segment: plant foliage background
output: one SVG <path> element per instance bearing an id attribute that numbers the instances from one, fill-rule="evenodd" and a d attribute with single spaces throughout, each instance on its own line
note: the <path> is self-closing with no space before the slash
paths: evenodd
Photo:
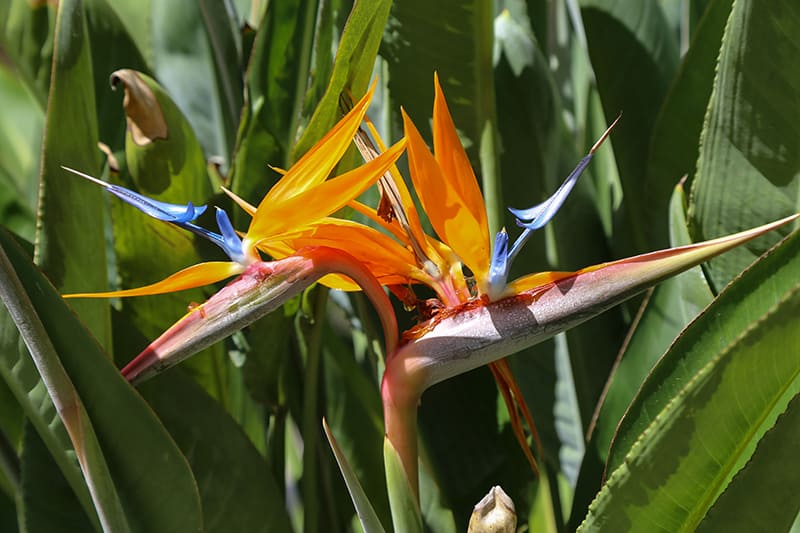
<path id="1" fill-rule="evenodd" d="M 550 194 L 620 111 L 624 117 L 554 222 L 533 241 L 514 266 L 517 273 L 574 269 L 619 257 L 732 233 L 797 212 L 800 193 L 800 71 L 797 59 L 800 4 L 792 0 L 506 0 L 246 1 L 11 0 L 0 5 L 0 241 L 43 327 L 45 344 L 29 354 L 6 307 L 0 310 L 0 521 L 2 531 L 331 531 L 359 529 L 357 518 L 320 423 L 326 419 L 386 529 L 391 523 L 381 445 L 380 327 L 365 297 L 315 288 L 249 328 L 135 390 L 115 370 L 210 292 L 199 290 L 123 301 L 62 301 L 58 293 L 141 286 L 217 252 L 185 234 L 161 226 L 59 168 L 68 165 L 166 201 L 230 205 L 219 184 L 256 204 L 278 176 L 268 165 L 286 168 L 337 120 L 340 93 L 360 95 L 375 76 L 380 82 L 372 117 L 389 139 L 399 137 L 401 104 L 425 131 L 433 100 L 433 72 L 438 73 L 486 196 L 493 229 L 514 223 L 503 207 L 532 205 Z M 800 470 L 795 463 L 800 411 L 800 239 L 794 234 L 741 274 L 782 237 L 776 233 L 669 280 L 640 298 L 510 359 L 544 443 L 543 474 L 537 479 L 526 465 L 489 372 L 483 368 L 436 386 L 424 395 L 421 407 L 422 515 L 430 531 L 464 531 L 473 505 L 496 483 L 514 499 L 520 524 L 531 530 L 789 530 L 800 509 Z M 154 78 L 169 134 L 143 146 L 127 139 L 122 90 L 112 91 L 108 78 L 119 69 L 134 69 Z M 398 307 L 401 325 L 411 326 L 416 316 Z M 75 450 L 66 432 L 78 431 L 82 445 Z M 77 462 L 96 474 L 87 484 Z M 102 521 L 89 494 L 100 494 Z"/>

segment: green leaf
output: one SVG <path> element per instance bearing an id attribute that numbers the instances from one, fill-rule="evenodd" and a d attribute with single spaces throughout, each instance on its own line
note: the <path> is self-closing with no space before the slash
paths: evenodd
<path id="1" fill-rule="evenodd" d="M 42 384 L 37 370 L 23 345 L 16 327 L 5 307 L 0 307 L 0 376 L 13 399 L 13 403 L 19 406 L 32 427 L 37 432 L 49 451 L 53 462 L 60 470 L 86 513 L 93 514 L 89 493 L 83 480 L 76 462 L 68 453 L 71 448 L 71 444 L 45 389 Z M 18 446 L 22 441 L 22 426 L 16 439 Z M 27 431 L 32 431 L 30 426 Z"/>
<path id="2" fill-rule="evenodd" d="M 494 82 L 492 70 L 492 42 L 494 18 L 490 3 L 473 0 L 450 0 L 435 2 L 414 0 L 394 3 L 381 54 L 388 62 L 389 74 L 388 86 L 396 107 L 403 106 L 415 122 L 424 138 L 431 139 L 430 118 L 434 95 L 433 74 L 437 72 L 455 124 L 465 140 L 474 169 L 479 168 L 478 153 L 480 138 L 486 117 L 494 117 Z M 512 43 L 510 32 L 519 28 L 509 28 L 508 32 L 500 32 L 502 50 L 507 54 Z M 519 63 L 525 62 L 525 58 L 519 57 Z"/>
<path id="3" fill-rule="evenodd" d="M 795 284 L 766 314 L 753 315 L 743 331 L 728 343 L 711 351 L 711 359 L 696 372 L 681 382 L 680 389 L 655 417 L 630 449 L 621 465 L 612 472 L 606 484 L 590 507 L 588 516 L 578 531 L 647 529 L 663 529 L 671 531 L 694 531 L 720 493 L 753 452 L 755 445 L 800 388 L 800 353 L 785 347 L 800 346 L 800 330 L 797 319 L 800 314 L 800 285 Z M 701 320 L 694 323 L 695 327 L 715 329 Z M 664 358 L 674 360 L 675 346 Z M 683 338 L 691 335 L 692 327 Z"/>
<path id="4" fill-rule="evenodd" d="M 105 290 L 107 282 L 104 225 L 101 199 L 103 193 L 95 186 L 63 171 L 62 164 L 96 175 L 99 165 L 98 140 L 94 93 L 86 81 L 93 78 L 86 25 L 81 0 L 68 0 L 59 4 L 53 61 L 53 71 L 46 117 L 39 210 L 41 219 L 37 234 L 36 261 L 58 289 L 75 293 L 84 289 Z M 108 303 L 104 301 L 81 301 L 73 307 L 103 347 L 110 345 L 110 319 Z"/>
<path id="5" fill-rule="evenodd" d="M 383 476 L 383 459 L 380 445 L 384 432 L 380 395 L 376 383 L 355 360 L 352 347 L 341 342 L 330 327 L 325 327 L 324 361 L 326 408 L 325 418 L 330 428 L 338 437 L 334 451 L 341 470 L 343 459 L 349 458 L 348 462 L 366 492 L 370 496 L 371 506 L 382 522 L 388 524 L 390 516 L 385 480 Z M 353 328 L 352 336 L 361 333 Z M 338 456 L 336 449 L 343 453 L 343 457 Z"/>
<path id="6" fill-rule="evenodd" d="M 178 372 L 170 372 L 158 379 L 142 385 L 141 392 L 177 443 L 190 464 L 199 488 L 203 514 L 203 530 L 209 533 L 235 531 L 259 532 L 289 531 L 289 521 L 279 488 L 267 464 L 250 442 L 240 426 L 220 406 L 192 381 Z"/>
<path id="7" fill-rule="evenodd" d="M 800 4 L 791 0 L 782 0 L 771 3 L 768 9 L 762 9 L 755 1 L 735 1 L 723 39 L 714 87 L 703 131 L 701 148 L 691 194 L 690 219 L 694 235 L 703 238 L 724 234 L 800 211 L 798 189 L 800 185 L 800 155 L 793 142 L 800 134 L 800 110 L 796 97 L 800 90 L 800 69 L 796 60 L 800 47 L 793 37 L 800 28 Z M 778 239 L 778 234 L 748 245 L 709 264 L 708 269 L 714 288 L 720 288 Z"/>
<path id="8" fill-rule="evenodd" d="M 455 123 L 460 132 L 477 175 L 482 181 L 491 235 L 502 227 L 502 187 L 499 175 L 499 146 L 492 57 L 493 49 L 494 14 L 491 3 L 478 0 L 452 0 L 433 2 L 414 0 L 394 3 L 381 54 L 387 59 L 389 73 L 388 84 L 396 123 L 400 124 L 399 112 L 401 104 L 418 126 L 424 138 L 432 139 L 429 123 L 433 101 L 433 73 L 437 73 Z M 505 40 L 507 49 L 512 45 L 509 38 Z"/>
<path id="9" fill-rule="evenodd" d="M 201 527 L 202 515 L 195 481 L 185 459 L 147 405 L 126 382 L 52 287 L 4 232 L 0 232 L 0 241 L 34 306 L 47 334 L 45 338 L 52 342 L 68 379 L 74 384 L 75 400 L 79 397 L 86 409 L 80 420 L 88 428 L 93 427 L 123 505 L 125 516 L 133 530 L 150 532 L 165 531 L 198 531 Z M 85 452 L 99 459 L 101 451 L 95 448 Z M 46 427 L 37 429 L 43 438 L 51 431 Z M 60 455 L 47 446 L 57 459 Z"/>
<path id="10" fill-rule="evenodd" d="M 66 431 L 77 458 L 94 505 L 95 515 L 87 504 L 85 495 L 74 476 L 72 481 L 91 519 L 98 519 L 104 530 L 110 529 L 128 532 L 130 528 L 106 461 L 100 449 L 98 439 L 83 402 L 64 368 L 39 316 L 15 271 L 26 265 L 27 259 L 18 249 L 6 250 L 9 246 L 9 238 L 0 247 L 0 269 L 3 273 L 3 283 L 0 287 L 0 297 L 28 350 L 61 422 Z M 39 426 L 40 431 L 47 433 L 49 429 Z M 7 252 L 14 258 L 9 260 Z M 4 232 L 0 237 L 7 236 Z"/>
<path id="11" fill-rule="evenodd" d="M 29 90 L 42 107 L 46 105 L 52 67 L 53 45 L 56 17 L 56 5 L 46 2 L 31 2 L 27 0 L 12 0 L 0 4 L 0 19 L 2 23 L 2 32 L 0 36 L 1 47 L 15 65 Z"/>
<path id="12" fill-rule="evenodd" d="M 416 497 L 403 468 L 402 461 L 391 443 L 388 439 L 384 439 L 384 451 L 385 471 L 389 496 L 392 508 L 392 521 L 395 532 L 422 533 L 422 524 L 420 512 Z"/>
<path id="13" fill-rule="evenodd" d="M 339 446 L 326 421 L 323 418 L 323 426 L 330 445 L 346 483 L 352 500 L 358 514 L 360 523 L 366 533 L 382 533 L 385 531 L 366 493 L 359 482 L 358 477 L 350 465 L 344 453 Z"/>
<path id="14" fill-rule="evenodd" d="M 168 2 L 152 1 L 145 7 L 136 7 L 140 12 L 149 14 L 147 21 L 152 50 L 155 75 L 188 118 L 207 156 L 221 156 L 227 165 L 232 152 L 242 103 L 243 83 L 241 76 L 241 51 L 233 30 L 236 22 L 230 18 L 221 2 L 199 2 L 185 0 Z M 135 6 L 140 6 L 139 2 L 131 2 Z"/>
<path id="15" fill-rule="evenodd" d="M 268 164 L 286 167 L 289 163 L 289 156 L 295 137 L 297 108 L 301 105 L 305 79 L 308 73 L 303 68 L 308 65 L 309 43 L 314 36 L 313 12 L 316 8 L 315 3 L 295 0 L 275 3 L 266 11 L 255 38 L 247 69 L 245 99 L 232 168 L 231 177 L 234 192 L 255 205 L 260 201 L 279 176 L 268 169 Z"/>
<path id="16" fill-rule="evenodd" d="M 617 425 L 634 397 L 641 383 L 681 330 L 712 301 L 713 296 L 704 276 L 701 267 L 697 266 L 664 282 L 653 289 L 626 345 L 599 414 L 596 426 L 596 448 L 603 452 L 601 457 L 604 461 Z M 672 247 L 691 244 L 685 218 L 685 196 L 682 186 L 677 186 L 673 195 L 670 222 Z"/>
<path id="17" fill-rule="evenodd" d="M 25 531 L 29 533 L 46 533 L 54 531 L 99 531 L 98 526 L 87 517 L 86 509 L 82 508 L 71 487 L 54 461 L 52 455 L 32 425 L 28 425 L 24 433 L 21 458 L 21 467 L 22 489 L 19 501 L 20 522 L 24 523 Z M 90 516 L 94 517 L 94 512 L 90 509 Z"/>
<path id="18" fill-rule="evenodd" d="M 637 438 L 652 422 L 654 417 L 668 405 L 684 384 L 726 346 L 732 342 L 759 317 L 763 316 L 787 294 L 792 291 L 800 276 L 800 234 L 796 233 L 748 269 L 734 284 L 727 287 L 705 311 L 675 341 L 668 352 L 653 369 L 620 423 L 608 458 L 608 472 L 613 471 L 622 464 L 624 458 Z"/>
<path id="19" fill-rule="evenodd" d="M 748 464 L 737 474 L 700 524 L 698 531 L 753 531 L 758 529 L 772 531 L 788 531 L 800 510 L 800 500 L 797 496 L 800 489 L 800 469 L 788 467 L 796 453 L 796 445 L 800 440 L 800 395 L 795 395 L 786 410 L 777 420 L 775 424 L 764 436 Z"/>
<path id="20" fill-rule="evenodd" d="M 139 48 L 124 21 L 114 9 L 125 3 L 120 1 L 96 0 L 84 0 L 89 37 L 92 44 L 91 49 L 94 89 L 97 108 L 96 112 L 100 141 L 111 147 L 112 151 L 120 150 L 124 144 L 125 132 L 125 118 L 120 102 L 120 95 L 112 91 L 109 81 L 113 72 L 124 68 L 151 73 L 144 57 L 146 51 Z M 106 44 L 113 43 L 113 47 Z"/>
<path id="21" fill-rule="evenodd" d="M 581 0 L 581 14 L 586 36 L 588 50 L 607 122 L 611 122 L 621 111 L 625 115 L 613 134 L 617 164 L 626 201 L 627 217 L 626 225 L 631 229 L 637 251 L 648 249 L 644 233 L 645 212 L 649 207 L 646 201 L 643 177 L 646 171 L 650 142 L 658 113 L 678 63 L 678 45 L 676 37 L 671 33 L 660 4 L 655 0 Z"/>
<path id="22" fill-rule="evenodd" d="M 354 4 L 338 46 L 332 75 L 326 91 L 304 132 L 293 148 L 293 160 L 303 154 L 332 127 L 339 115 L 339 97 L 349 91 L 355 99 L 364 94 L 368 86 L 390 8 L 393 3 L 389 0 L 356 0 Z"/>
<path id="23" fill-rule="evenodd" d="M 0 117 L 0 146 L 5 147 L 0 154 L 0 223 L 27 239 L 32 241 L 34 237 L 36 204 L 38 200 L 38 180 L 43 126 L 44 120 L 43 109 L 20 79 L 6 65 L 0 65 L 0 100 L 4 102 L 4 111 Z"/>
<path id="24" fill-rule="evenodd" d="M 663 246 L 667 239 L 667 211 L 670 196 L 677 182 L 685 175 L 694 175 L 699 149 L 701 131 L 714 81 L 715 68 L 724 29 L 734 0 L 712 0 L 706 12 L 695 31 L 690 45 L 667 95 L 654 127 L 643 188 L 644 195 L 646 223 L 648 242 L 651 246 Z M 627 112 L 624 121 L 629 119 Z"/>

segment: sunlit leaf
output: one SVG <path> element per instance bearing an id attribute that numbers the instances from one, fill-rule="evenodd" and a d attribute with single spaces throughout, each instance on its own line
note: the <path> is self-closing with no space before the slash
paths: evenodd
<path id="1" fill-rule="evenodd" d="M 792 143 L 800 134 L 800 108 L 796 104 L 796 96 L 800 90 L 800 71 L 795 60 L 800 45 L 791 37 L 800 27 L 800 4 L 791 0 L 773 2 L 768 10 L 761 10 L 754 1 L 735 2 L 723 38 L 715 82 L 704 126 L 696 176 L 693 182 L 689 216 L 695 236 L 705 238 L 727 233 L 800 210 L 797 191 L 800 186 L 800 154 Z M 714 287 L 717 291 L 779 238 L 777 234 L 710 263 L 708 269 Z"/>

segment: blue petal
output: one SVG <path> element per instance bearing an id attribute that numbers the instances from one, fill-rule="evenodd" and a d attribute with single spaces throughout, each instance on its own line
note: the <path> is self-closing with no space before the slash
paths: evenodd
<path id="1" fill-rule="evenodd" d="M 107 190 L 122 200 L 137 208 L 146 214 L 156 219 L 168 222 L 189 222 L 194 220 L 202 214 L 206 209 L 205 205 L 195 207 L 191 202 L 185 205 L 162 202 L 151 199 L 125 188 L 111 184 L 106 185 Z"/>
<path id="2" fill-rule="evenodd" d="M 490 266 L 488 283 L 489 297 L 493 300 L 499 297 L 504 289 L 508 278 L 510 264 L 508 250 L 508 234 L 504 228 L 496 234 L 495 241 L 492 252 L 492 257 Z"/>
<path id="3" fill-rule="evenodd" d="M 560 208 L 572 190 L 579 177 L 588 165 L 594 155 L 591 153 L 581 159 L 576 167 L 559 188 L 550 198 L 539 204 L 527 209 L 515 209 L 509 208 L 509 211 L 518 218 L 517 225 L 533 230 L 541 228 L 551 220 Z"/>
<path id="4" fill-rule="evenodd" d="M 194 220 L 206 211 L 206 205 L 195 206 L 190 202 L 185 205 L 168 203 L 154 200 L 123 187 L 108 183 L 73 169 L 61 166 L 66 170 L 78 175 L 103 187 L 122 200 L 137 208 L 149 216 L 162 221 L 177 223 L 186 223 Z"/>
<path id="5" fill-rule="evenodd" d="M 223 210 L 217 207 L 216 210 L 216 220 L 222 235 L 223 245 L 223 249 L 232 260 L 240 263 L 244 262 L 245 256 L 241 239 L 236 232 L 232 225 L 227 213 Z"/>

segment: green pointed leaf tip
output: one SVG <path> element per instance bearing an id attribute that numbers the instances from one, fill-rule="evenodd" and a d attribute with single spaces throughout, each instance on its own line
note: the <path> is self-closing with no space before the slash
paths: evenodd
<path id="1" fill-rule="evenodd" d="M 611 472 L 621 466 L 631 447 L 641 433 L 652 423 L 653 417 L 664 409 L 686 381 L 698 372 L 717 353 L 751 325 L 755 317 L 763 316 L 786 294 L 794 289 L 800 276 L 800 231 L 795 233 L 743 273 L 736 283 L 729 285 L 691 326 L 684 331 L 673 343 L 668 353 L 661 358 L 641 387 L 620 423 L 609 454 L 607 471 Z"/>
<path id="2" fill-rule="evenodd" d="M 356 475 L 338 444 L 326 421 L 323 417 L 323 427 L 330 446 L 346 484 L 351 498 L 356 509 L 360 522 L 366 533 L 382 533 L 385 531 L 368 497 L 360 483 Z"/>

